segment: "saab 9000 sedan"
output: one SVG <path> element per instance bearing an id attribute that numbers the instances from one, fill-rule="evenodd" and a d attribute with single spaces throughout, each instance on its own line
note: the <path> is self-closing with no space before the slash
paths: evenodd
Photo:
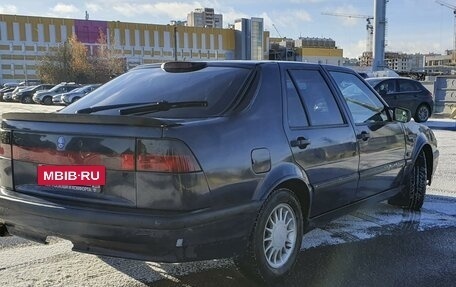
<path id="1" fill-rule="evenodd" d="M 232 257 L 242 273 L 263 282 L 278 282 L 291 270 L 299 252 L 303 233 L 335 216 L 366 203 L 388 199 L 391 203 L 405 208 L 418 210 L 422 206 L 427 186 L 431 181 L 439 157 L 434 133 L 426 126 L 410 121 L 410 111 L 388 106 L 373 89 L 355 72 L 341 67 L 283 62 L 218 61 L 214 62 L 171 62 L 137 67 L 111 81 L 80 100 L 56 113 L 4 113 L 1 127 L 0 212 L 3 235 L 12 234 L 42 242 L 50 235 L 71 240 L 76 251 L 149 261 L 176 262 Z"/>

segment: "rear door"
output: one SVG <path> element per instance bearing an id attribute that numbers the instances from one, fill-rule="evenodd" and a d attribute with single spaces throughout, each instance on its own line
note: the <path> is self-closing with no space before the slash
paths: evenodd
<path id="1" fill-rule="evenodd" d="M 421 92 L 421 88 L 418 84 L 411 80 L 407 79 L 398 79 L 397 94 L 397 106 L 406 108 L 410 110 L 414 114 L 417 107 L 420 103 L 419 95 Z"/>
<path id="2" fill-rule="evenodd" d="M 357 200 L 365 198 L 387 190 L 399 186 L 401 172 L 405 164 L 405 139 L 402 124 L 391 120 L 391 116 L 381 101 L 368 85 L 355 75 L 351 73 L 338 70 L 330 72 L 345 101 L 350 112 L 354 123 L 360 155 L 360 164 L 359 169 L 360 175 L 360 179 L 356 197 Z"/>
<path id="3" fill-rule="evenodd" d="M 290 66 L 286 69 L 282 69 L 282 75 L 285 80 L 284 89 L 286 108 L 285 128 L 294 159 L 306 173 L 313 187 L 311 216 L 315 216 L 350 203 L 353 199 L 355 194 L 358 180 L 358 168 L 359 156 L 357 152 L 355 135 L 353 129 L 348 123 L 346 116 L 339 108 L 340 104 L 336 99 L 318 65 L 307 69 Z"/>

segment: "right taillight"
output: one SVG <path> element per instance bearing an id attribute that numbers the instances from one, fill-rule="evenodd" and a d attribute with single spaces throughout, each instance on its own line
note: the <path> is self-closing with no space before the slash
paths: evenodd
<path id="1" fill-rule="evenodd" d="M 182 142 L 175 140 L 153 140 L 141 139 L 137 141 L 136 170 L 139 171 L 147 171 L 169 173 L 185 173 L 201 171 L 201 167 L 188 147 Z"/>
<path id="2" fill-rule="evenodd" d="M 0 130 L 0 157 L 11 159 L 11 150 L 12 148 L 11 143 L 11 132 L 9 131 Z"/>

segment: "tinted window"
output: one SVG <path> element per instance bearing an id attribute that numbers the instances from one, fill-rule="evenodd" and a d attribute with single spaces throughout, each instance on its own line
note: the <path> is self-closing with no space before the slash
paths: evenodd
<path id="1" fill-rule="evenodd" d="M 304 102 L 309 119 L 311 125 L 332 125 L 343 124 L 344 122 L 339 109 L 333 95 L 320 73 L 314 70 L 291 70 L 290 73 L 300 95 Z"/>
<path id="2" fill-rule="evenodd" d="M 418 85 L 414 82 L 409 80 L 399 80 L 399 91 L 402 92 L 419 91 L 420 89 Z"/>
<path id="3" fill-rule="evenodd" d="M 338 87 L 345 99 L 355 122 L 356 123 L 362 123 L 379 122 L 389 120 L 383 104 L 364 82 L 362 82 L 359 78 L 352 74 L 340 72 L 331 72 L 331 73 Z"/>
<path id="4" fill-rule="evenodd" d="M 390 93 L 395 93 L 396 90 L 395 85 L 395 80 L 387 80 L 380 82 L 376 87 L 375 85 L 375 90 L 381 95 L 387 94 Z"/>
<path id="5" fill-rule="evenodd" d="M 177 73 L 167 72 L 158 67 L 138 68 L 116 78 L 95 90 L 87 96 L 62 110 L 62 112 L 73 113 L 78 110 L 89 107 L 135 103 L 142 103 L 146 104 L 163 101 L 173 102 L 190 101 L 207 101 L 209 107 L 182 108 L 152 113 L 153 117 L 203 117 L 219 115 L 233 103 L 247 78 L 251 70 L 237 67 L 207 67 L 198 71 Z M 112 114 L 117 111 L 109 110 L 98 113 Z"/>
<path id="6" fill-rule="evenodd" d="M 288 122 L 290 127 L 297 127 L 308 126 L 308 122 L 305 113 L 301 100 L 291 79 L 288 74 L 287 76 L 286 82 L 287 88 L 287 102 L 288 118 Z"/>

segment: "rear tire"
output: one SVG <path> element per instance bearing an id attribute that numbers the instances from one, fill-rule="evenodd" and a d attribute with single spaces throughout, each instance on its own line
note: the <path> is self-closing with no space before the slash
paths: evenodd
<path id="1" fill-rule="evenodd" d="M 426 192 L 427 182 L 427 169 L 426 158 L 424 152 L 421 152 L 417 158 L 411 171 L 408 178 L 406 180 L 406 186 L 403 192 L 392 198 L 387 202 L 390 204 L 403 207 L 404 208 L 417 211 L 420 210 L 423 205 Z"/>
<path id="2" fill-rule="evenodd" d="M 43 104 L 47 105 L 51 105 L 53 104 L 52 99 L 52 97 L 45 97 L 43 100 Z"/>
<path id="3" fill-rule="evenodd" d="M 292 269 L 294 265 L 301 246 L 303 231 L 303 217 L 299 201 L 294 193 L 288 189 L 283 188 L 275 191 L 266 199 L 259 213 L 251 233 L 248 247 L 244 253 L 234 259 L 235 264 L 240 272 L 247 277 L 252 279 L 262 284 L 275 284 L 281 282 Z"/>
<path id="4" fill-rule="evenodd" d="M 32 104 L 34 103 L 32 97 L 30 96 L 25 96 L 22 101 L 23 104 Z"/>
<path id="5" fill-rule="evenodd" d="M 429 106 L 425 104 L 420 104 L 416 110 L 414 117 L 415 122 L 421 123 L 422 122 L 426 122 L 429 118 L 431 114 L 431 112 Z"/>

